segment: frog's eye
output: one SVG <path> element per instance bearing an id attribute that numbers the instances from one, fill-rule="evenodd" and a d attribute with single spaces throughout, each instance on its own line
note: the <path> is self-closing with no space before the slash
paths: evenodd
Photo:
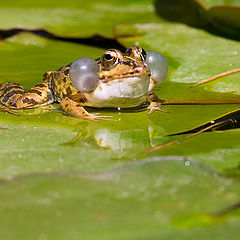
<path id="1" fill-rule="evenodd" d="M 134 46 L 136 47 L 131 47 L 126 50 L 124 55 L 127 56 L 128 56 L 135 59 L 139 61 L 145 61 L 146 57 L 146 53 L 145 50 L 139 47 L 138 47 Z"/>
<path id="2" fill-rule="evenodd" d="M 114 67 L 115 67 L 118 62 L 119 58 L 118 52 L 117 51 L 112 49 L 113 50 L 109 50 L 104 53 L 101 59 L 101 63 L 104 68 L 106 69 L 110 69 Z"/>
<path id="3" fill-rule="evenodd" d="M 133 48 L 131 47 L 129 48 L 125 51 L 124 55 L 129 56 L 131 56 L 133 52 Z"/>
<path id="4" fill-rule="evenodd" d="M 160 83 L 166 78 L 168 71 L 168 64 L 166 60 L 163 55 L 155 51 L 147 51 L 146 54 L 146 63 L 149 68 L 151 73 L 151 77 L 158 83 Z"/>
<path id="5" fill-rule="evenodd" d="M 106 61 L 110 61 L 114 59 L 116 57 L 110 54 L 104 54 L 104 58 Z"/>
<path id="6" fill-rule="evenodd" d="M 98 76 L 99 69 L 98 71 L 98 66 L 95 60 L 92 59 L 87 57 L 77 59 L 75 62 L 73 62 L 70 68 L 69 74 L 70 80 L 73 86 L 78 90 L 82 92 L 91 92 L 97 87 L 99 79 Z"/>

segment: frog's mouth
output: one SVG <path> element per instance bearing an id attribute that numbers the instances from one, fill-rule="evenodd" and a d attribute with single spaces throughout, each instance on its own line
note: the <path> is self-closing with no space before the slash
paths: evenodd
<path id="1" fill-rule="evenodd" d="M 122 82 L 127 80 L 128 79 L 133 79 L 134 77 L 139 78 L 144 78 L 147 76 L 144 74 L 130 74 L 128 75 L 121 76 L 123 75 L 121 75 L 110 78 L 104 79 L 99 79 L 99 82 L 102 83 L 106 83 L 111 81 L 115 81 L 118 82 L 116 81 Z"/>

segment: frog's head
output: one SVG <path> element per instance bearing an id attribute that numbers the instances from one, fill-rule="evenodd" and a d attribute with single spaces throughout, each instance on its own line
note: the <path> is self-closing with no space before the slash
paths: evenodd
<path id="1" fill-rule="evenodd" d="M 145 63 L 146 54 L 144 50 L 140 48 L 136 47 L 128 48 L 125 53 L 115 49 L 110 49 L 105 52 L 102 57 L 96 60 L 98 64 L 99 68 L 99 77 L 100 81 L 105 82 L 113 81 L 118 82 L 115 80 L 123 81 L 129 78 L 135 77 L 144 78 L 150 78 L 150 71 L 148 67 Z"/>
<path id="2" fill-rule="evenodd" d="M 139 99 L 146 95 L 158 82 L 160 82 L 158 73 L 163 71 L 162 62 L 160 58 L 164 58 L 161 54 L 153 51 L 145 52 L 141 47 L 131 47 L 126 50 L 125 53 L 115 49 L 110 49 L 105 52 L 102 57 L 95 60 L 88 58 L 80 58 L 73 63 L 70 69 L 70 79 L 74 87 L 80 91 L 86 93 L 90 99 L 94 94 L 94 101 L 99 102 L 100 100 L 108 102 L 106 106 L 111 106 L 108 103 L 111 102 L 113 106 L 126 100 L 129 102 L 130 99 Z M 164 73 L 166 76 L 166 63 L 164 69 Z M 102 107 L 105 104 L 101 103 Z"/>

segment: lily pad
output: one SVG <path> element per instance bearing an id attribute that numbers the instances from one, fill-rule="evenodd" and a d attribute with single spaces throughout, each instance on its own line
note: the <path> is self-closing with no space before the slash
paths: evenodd
<path id="1" fill-rule="evenodd" d="M 76 169 L 91 172 L 96 172 L 116 166 L 122 162 L 144 157 L 141 153 L 148 148 L 169 140 L 165 135 L 191 129 L 238 107 L 234 106 L 174 106 L 163 106 L 170 113 L 154 113 L 148 117 L 146 110 L 142 112 L 110 111 L 102 110 L 100 114 L 112 116 L 113 121 L 92 122 L 64 116 L 57 110 L 51 111 L 40 109 L 20 111 L 20 116 L 15 116 L 10 114 L 0 113 L 2 126 L 9 130 L 1 130 L 4 141 L 2 145 L 2 176 L 6 177 L 40 171 L 53 171 L 67 169 Z M 28 88 L 41 81 L 41 76 L 44 71 L 58 68 L 82 56 L 89 56 L 95 59 L 102 54 L 103 50 L 79 45 L 49 40 L 30 34 L 21 34 L 2 42 L 0 49 L 4 62 L 1 66 L 2 82 L 13 81 L 21 83 L 24 87 Z M 210 144 L 203 145 L 199 150 L 198 140 L 206 142 L 204 139 L 212 136 L 215 142 L 220 133 L 206 133 L 187 143 L 182 144 L 180 148 L 174 146 L 161 152 L 161 154 L 168 155 L 193 156 L 204 160 L 206 155 L 210 155 L 220 151 L 223 159 L 228 158 L 228 151 L 233 145 L 237 147 L 239 140 L 230 141 L 224 146 L 220 141 L 218 145 L 214 144 L 209 148 Z M 167 81 L 157 88 L 165 90 L 165 95 L 158 95 L 169 101 L 177 101 L 173 94 L 181 91 L 180 84 L 170 80 L 174 73 L 175 61 L 167 56 L 170 64 L 170 75 Z M 239 151 L 234 151 L 235 157 L 226 163 L 219 161 L 205 161 L 207 165 L 211 165 L 219 171 L 224 172 L 226 168 L 234 168 L 238 166 L 239 160 L 236 161 Z M 186 83 L 183 88 L 190 94 L 178 99 L 185 102 L 192 97 L 194 102 L 194 95 L 191 95 L 192 89 L 185 89 Z M 222 133 L 226 138 L 230 138 L 231 132 Z M 191 72 L 185 65 L 185 76 Z M 89 111 L 100 112 L 98 109 L 89 109 Z M 171 95 L 168 99 L 166 93 L 171 91 Z M 9 161 L 5 161 L 6 153 L 9 157 Z M 169 82 L 172 89 L 167 90 Z M 178 51 L 169 50 L 171 54 Z M 225 96 L 219 92 L 217 96 Z M 196 60 L 193 64 L 199 64 Z M 50 142 L 55 146 L 49 146 Z M 191 145 L 191 151 L 187 147 Z M 202 89 L 198 87 L 195 91 Z M 48 162 L 49 158 L 54 160 Z M 60 163 L 64 161 L 67 165 Z M 236 135 L 239 130 L 235 130 Z M 27 131 L 29 136 L 25 136 Z M 226 151 L 222 151 L 223 146 Z"/>
<path id="2" fill-rule="evenodd" d="M 9 240 L 21 236 L 21 239 L 79 239 L 79 235 L 85 239 L 179 239 L 191 239 L 196 235 L 200 239 L 225 239 L 227 235 L 226 228 L 230 231 L 232 240 L 238 239 L 239 219 L 239 212 L 232 212 L 225 216 L 215 217 L 211 214 L 239 200 L 239 183 L 217 176 L 194 164 L 186 166 L 180 161 L 169 158 L 164 161 L 157 158 L 153 163 L 150 158 L 144 162 L 138 162 L 96 175 L 92 174 L 86 175 L 69 173 L 25 176 L 8 181 L 2 182 L 0 186 L 1 214 L 0 237 Z M 189 218 L 194 219 L 195 228 L 189 225 Z M 208 221 L 203 223 L 204 216 Z"/>
<path id="3" fill-rule="evenodd" d="M 234 6 L 240 6 L 240 1 L 238 0 L 210 0 L 212 1 L 206 0 L 197 0 L 200 2 L 207 8 L 210 8 L 218 5 L 219 7 L 219 5 Z"/>
<path id="4" fill-rule="evenodd" d="M 160 17 L 169 20 L 169 21 L 180 22 L 193 26 L 202 28 L 206 27 L 209 23 L 208 15 L 206 10 L 199 1 L 191 0 L 155 0 L 155 8 Z"/>
<path id="5" fill-rule="evenodd" d="M 195 0 L 169 0 L 171 1 L 163 0 L 155 0 L 155 8 L 160 17 L 169 20 L 169 21 L 180 22 L 199 28 L 202 28 L 212 33 L 230 38 L 236 39 L 240 39 L 239 29 L 240 30 L 239 22 L 240 6 L 240 1 L 238 0 L 229 1 L 219 0 L 211 1 L 205 0 L 201 1 Z"/>
<path id="6" fill-rule="evenodd" d="M 240 8 L 240 0 L 239 3 L 238 7 L 236 6 L 217 6 L 211 7 L 208 11 L 209 14 L 213 20 L 215 27 L 223 32 L 225 32 L 230 34 L 233 36 L 237 36 L 239 40 L 240 36 L 239 32 L 240 30 L 240 24 L 239 20 Z"/>
<path id="7" fill-rule="evenodd" d="M 152 0 L 145 0 L 130 2 L 125 0 L 109 1 L 101 1 L 97 0 L 91 1 L 76 1 L 72 0 L 68 1 L 45 1 L 38 0 L 33 2 L 12 0 L 8 1 L 4 1 L 0 3 L 0 29 L 4 30 L 13 29 L 22 29 L 35 30 L 42 29 L 58 36 L 65 37 L 79 38 L 80 37 L 89 37 L 96 34 L 113 38 L 113 29 L 116 24 L 125 23 L 135 23 L 136 21 L 141 23 L 155 21 L 161 21 L 155 14 Z"/>
<path id="8" fill-rule="evenodd" d="M 1 216 L 0 227 L 0 239 L 11 240 L 20 238 L 25 240 L 36 239 L 44 240 L 79 239 L 192 239 L 196 236 L 200 239 L 226 239 L 226 227 L 231 233 L 231 238 L 235 240 L 239 238 L 239 213 L 237 209 L 221 215 L 222 210 L 239 202 L 239 178 L 240 150 L 239 129 L 229 131 L 205 133 L 187 141 L 148 155 L 142 154 L 145 150 L 178 137 L 169 137 L 165 135 L 194 128 L 229 111 L 237 109 L 237 105 L 177 106 L 162 106 L 168 113 L 158 112 L 148 115 L 147 111 L 87 109 L 92 112 L 112 116 L 112 121 L 88 121 L 65 116 L 57 109 L 52 111 L 41 109 L 19 111 L 20 117 L 0 112 L 1 141 L 0 148 L 0 212 Z M 27 89 L 40 81 L 42 74 L 46 71 L 55 69 L 84 56 L 95 58 L 100 57 L 104 50 L 96 48 L 42 38 L 28 33 L 23 33 L 0 42 L 0 52 L 2 57 L 0 61 L 1 82 L 13 81 L 21 83 Z M 168 101 L 179 91 L 179 97 L 184 86 L 188 83 L 177 82 L 176 72 L 184 66 L 188 75 L 187 69 L 193 67 L 186 59 L 188 54 L 177 50 L 187 46 L 182 38 L 180 48 L 173 49 L 162 41 L 170 68 L 168 80 L 156 88 L 156 92 L 161 96 L 158 91 L 166 88 L 166 92 L 172 91 Z M 187 101 L 191 97 L 192 90 L 205 92 L 206 96 L 210 93 L 202 87 L 194 89 L 184 89 L 187 95 L 177 100 Z M 158 41 L 151 48 L 148 44 L 140 43 L 148 50 L 158 50 Z M 207 70 L 204 64 L 200 66 L 206 75 Z M 225 96 L 227 95 L 216 92 L 214 96 Z M 194 66 L 199 67 L 198 61 L 193 61 Z M 144 36 L 133 39 L 139 42 Z M 231 101 L 232 94 L 228 94 Z"/>
<path id="9" fill-rule="evenodd" d="M 240 43 L 236 41 L 226 39 L 212 35 L 202 30 L 195 29 L 181 24 L 175 24 L 167 23 L 155 24 L 150 24 L 121 25 L 117 28 L 116 35 L 119 41 L 127 47 L 136 44 L 146 49 L 155 50 L 161 52 L 166 58 L 169 64 L 169 73 L 167 79 L 163 84 L 158 86 L 155 90 L 159 97 L 164 99 L 170 103 L 239 103 L 239 99 L 240 89 L 238 84 L 240 75 L 239 73 L 227 76 L 211 83 L 207 84 L 191 89 L 186 88 L 196 82 L 229 70 L 239 68 L 239 55 Z"/>
<path id="10" fill-rule="evenodd" d="M 2 58 L 0 69 L 0 82 L 17 82 L 23 85 L 24 87 L 29 88 L 33 86 L 33 84 L 39 83 L 42 79 L 44 72 L 57 69 L 62 66 L 74 61 L 80 57 L 88 56 L 93 58 L 97 58 L 103 54 L 104 50 L 98 48 L 90 47 L 72 43 L 51 40 L 29 33 L 21 33 L 19 34 L 0 42 L 0 50 Z"/>

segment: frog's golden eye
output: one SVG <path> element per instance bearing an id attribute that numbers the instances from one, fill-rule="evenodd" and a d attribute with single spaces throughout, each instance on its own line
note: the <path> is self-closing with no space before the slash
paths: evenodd
<path id="1" fill-rule="evenodd" d="M 112 64 L 116 63 L 116 62 L 118 58 L 117 53 L 113 51 L 109 51 L 107 52 L 103 55 L 103 59 L 108 62 L 110 63 L 111 61 Z"/>
<path id="2" fill-rule="evenodd" d="M 115 57 L 110 54 L 104 54 L 104 59 L 107 61 L 109 61 L 113 59 Z"/>
<path id="3" fill-rule="evenodd" d="M 125 54 L 123 55 L 130 56 L 131 56 L 133 51 L 133 49 L 132 48 L 128 48 L 125 52 Z"/>
<path id="4" fill-rule="evenodd" d="M 109 69 L 110 69 L 116 66 L 116 65 L 119 61 L 119 55 L 117 51 L 115 50 L 110 50 L 106 51 L 103 55 L 101 59 L 101 63 L 104 68 Z"/>
<path id="5" fill-rule="evenodd" d="M 135 59 L 139 61 L 145 61 L 146 57 L 146 53 L 145 50 L 139 47 L 138 47 L 134 46 L 136 47 L 131 47 L 126 50 L 124 55 L 127 56 L 128 56 Z"/>

